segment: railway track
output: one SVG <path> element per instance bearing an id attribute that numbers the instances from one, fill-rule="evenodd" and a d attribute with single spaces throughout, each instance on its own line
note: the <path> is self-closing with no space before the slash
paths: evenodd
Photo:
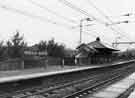
<path id="1" fill-rule="evenodd" d="M 5 98 L 12 96 L 15 97 L 21 98 L 25 98 L 31 95 L 35 95 L 41 93 L 39 94 L 47 92 L 48 93 L 52 92 L 52 91 L 66 87 L 72 86 L 75 85 L 89 81 L 91 81 L 91 83 L 94 79 L 98 78 L 97 79 L 101 77 L 101 75 L 97 75 L 94 76 L 86 79 L 78 80 L 80 81 L 75 81 L 68 83 L 66 83 L 62 85 L 58 85 L 54 87 L 51 87 L 47 89 L 45 87 L 45 90 L 43 86 L 41 86 L 27 89 L 15 92 L 14 94 L 7 94 L 9 93 L 1 95 L 0 96 L 0 97 Z M 103 77 L 105 75 L 103 74 L 102 74 Z"/>
<path id="2" fill-rule="evenodd" d="M 121 80 L 119 79 L 123 79 L 123 77 L 127 76 L 133 72 L 135 71 L 135 69 L 130 70 L 132 69 L 128 70 L 129 71 L 124 71 L 124 73 L 120 73 L 117 75 L 113 75 L 115 76 L 102 81 L 100 81 L 96 83 L 95 84 L 81 90 L 72 94 L 68 95 L 62 98 L 84 98 L 84 96 L 91 95 L 95 92 L 96 92 L 108 86 L 109 85 L 110 85 L 115 82 Z M 121 98 L 123 98 L 122 96 Z"/>
<path id="3" fill-rule="evenodd" d="M 132 66 L 125 66 L 127 67 L 120 68 L 107 72 L 105 72 L 91 76 L 87 78 L 75 81 L 70 82 L 55 86 L 47 88 L 46 88 L 43 86 L 39 86 L 22 90 L 17 91 L 11 94 L 5 93 L 7 94 L 0 95 L 0 98 L 63 98 L 77 98 L 79 95 L 80 97 L 85 94 L 91 93 L 96 90 L 103 87 L 103 86 L 108 85 L 113 82 L 120 79 L 121 78 L 129 74 L 134 70 Z"/>

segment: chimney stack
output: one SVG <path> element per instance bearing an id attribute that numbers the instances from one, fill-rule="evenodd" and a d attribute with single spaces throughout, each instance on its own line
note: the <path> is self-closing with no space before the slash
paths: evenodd
<path id="1" fill-rule="evenodd" d="M 98 37 L 97 36 L 96 41 L 100 41 L 100 38 Z"/>

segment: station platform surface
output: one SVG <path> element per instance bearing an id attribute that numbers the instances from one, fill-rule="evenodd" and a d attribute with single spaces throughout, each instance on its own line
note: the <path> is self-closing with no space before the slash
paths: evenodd
<path id="1" fill-rule="evenodd" d="M 130 94 L 128 98 L 135 98 L 135 88 L 131 94 Z"/>
<path id="2" fill-rule="evenodd" d="M 64 65 L 63 67 L 60 65 L 55 66 L 51 66 L 44 68 L 26 69 L 24 70 L 5 71 L 0 71 L 0 83 L 2 83 L 12 81 L 22 80 L 27 79 L 34 78 L 38 77 L 47 76 L 58 74 L 71 72 L 76 71 L 84 70 L 87 69 L 91 69 L 96 68 L 103 67 L 111 65 L 115 65 L 123 63 L 129 62 L 131 61 L 120 61 L 122 62 L 117 62 L 105 64 L 95 65 L 91 65 L 87 66 L 89 65 L 85 66 L 87 65 L 83 66 L 84 65 L 79 66 L 75 65 L 76 66 L 68 66 Z"/>
<path id="3" fill-rule="evenodd" d="M 135 84 L 135 72 L 129 76 L 125 78 L 120 81 L 118 81 L 118 82 L 111 85 L 105 88 L 100 91 L 97 92 L 92 95 L 89 95 L 84 98 L 116 98 L 121 94 L 123 93 L 134 84 Z M 131 98 L 135 98 L 135 91 L 128 97 Z"/>
<path id="4" fill-rule="evenodd" d="M 36 78 L 34 77 L 48 76 L 56 74 L 64 73 L 69 72 L 80 70 L 89 69 L 96 68 L 100 66 L 63 66 L 65 67 L 57 66 L 49 66 L 51 67 L 44 68 L 40 68 L 26 69 L 22 70 L 6 71 L 0 71 L 0 83 L 8 82 L 10 81 L 14 81 L 22 79 L 23 81 L 23 79 Z"/>

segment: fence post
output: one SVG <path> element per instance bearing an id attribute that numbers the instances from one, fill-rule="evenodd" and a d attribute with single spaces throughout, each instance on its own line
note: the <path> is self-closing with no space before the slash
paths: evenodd
<path id="1" fill-rule="evenodd" d="M 62 59 L 62 66 L 60 67 L 64 67 L 65 63 L 64 59 Z"/>
<path id="2" fill-rule="evenodd" d="M 21 60 L 21 64 L 23 70 L 24 68 L 24 60 Z"/>

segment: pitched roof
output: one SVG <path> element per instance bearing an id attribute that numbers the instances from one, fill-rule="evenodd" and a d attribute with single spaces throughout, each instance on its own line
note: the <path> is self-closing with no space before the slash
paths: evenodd
<path id="1" fill-rule="evenodd" d="M 96 41 L 91 42 L 87 44 L 84 44 L 84 43 L 80 45 L 75 49 L 78 49 L 79 50 L 77 55 L 76 56 L 77 58 L 81 57 L 79 58 L 83 57 L 87 57 L 89 55 L 87 54 L 94 53 L 106 53 L 104 52 L 108 53 L 116 51 L 120 51 L 118 50 L 117 50 L 112 47 L 111 46 L 100 41 L 100 38 L 97 38 Z"/>
<path id="2" fill-rule="evenodd" d="M 115 49 L 109 45 L 104 43 L 100 41 L 100 38 L 97 38 L 96 41 L 91 42 L 87 44 L 83 43 L 76 48 L 79 50 L 85 50 L 87 52 L 96 52 L 100 49 L 101 50 L 102 49 L 103 50 L 104 49 L 106 51 L 120 51 L 116 49 Z"/>
<path id="3" fill-rule="evenodd" d="M 83 43 L 83 44 L 80 45 L 76 48 L 82 50 L 83 50 L 87 52 L 96 52 L 96 49 L 88 45 Z"/>
<path id="4" fill-rule="evenodd" d="M 98 48 L 108 48 L 99 41 L 94 41 L 92 42 L 91 42 L 87 44 L 89 47 Z"/>
<path id="5" fill-rule="evenodd" d="M 91 42 L 87 44 L 89 47 L 92 47 L 96 49 L 107 49 L 111 51 L 120 51 L 116 49 L 115 49 L 109 45 L 102 42 L 98 40 Z"/>

